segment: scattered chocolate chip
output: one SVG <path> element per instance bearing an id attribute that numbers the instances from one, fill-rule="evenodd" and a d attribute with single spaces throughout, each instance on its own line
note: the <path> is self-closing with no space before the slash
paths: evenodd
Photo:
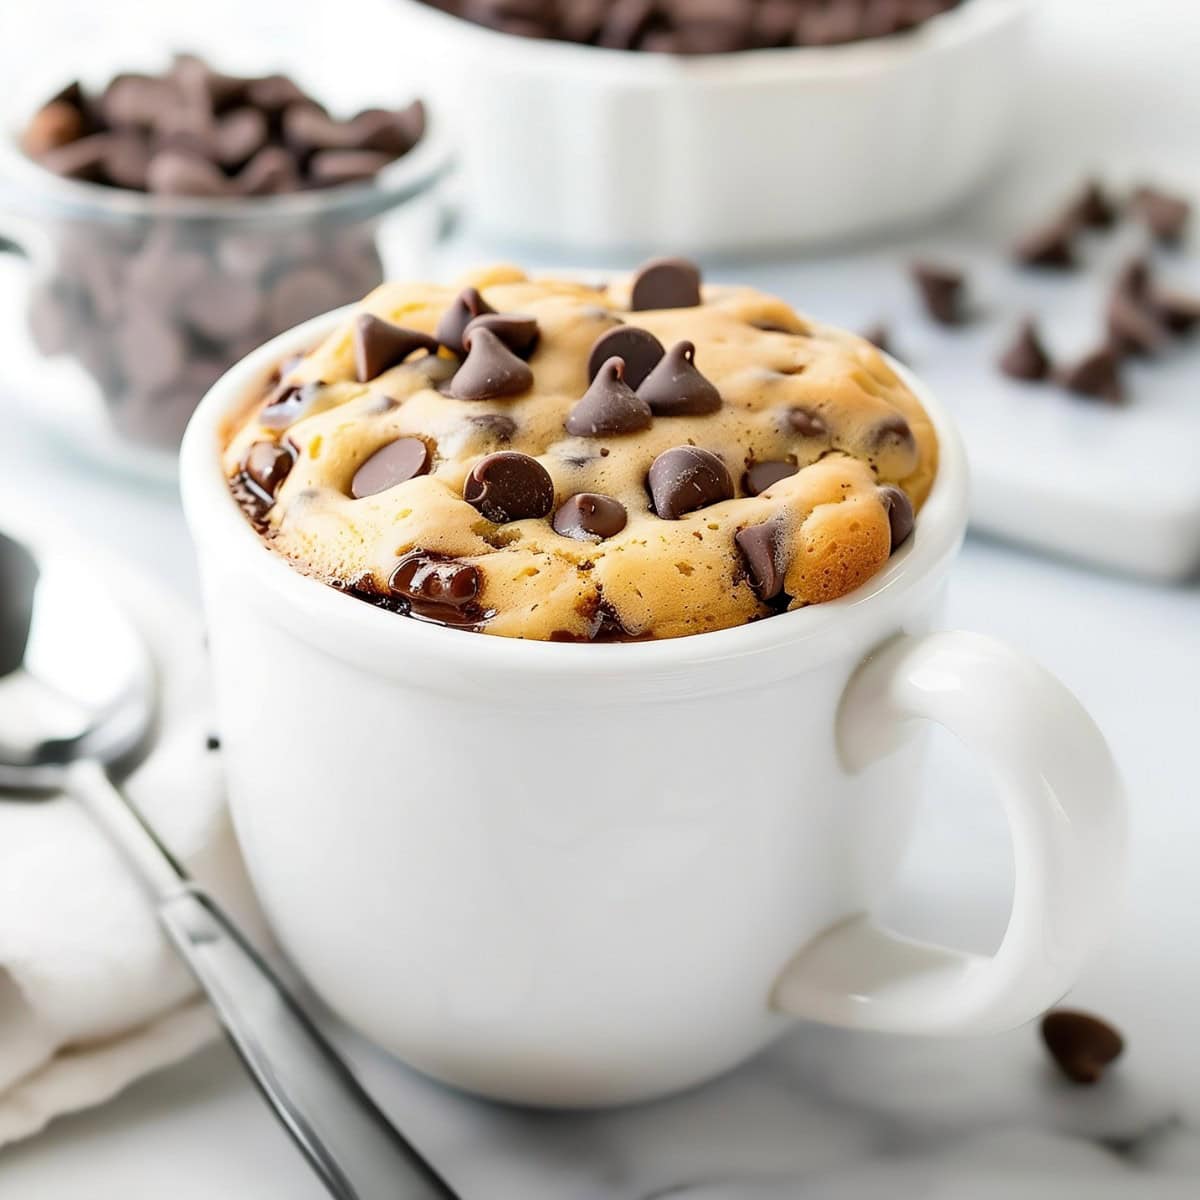
<path id="1" fill-rule="evenodd" d="M 34 116 L 22 134 L 21 145 L 26 154 L 36 158 L 65 145 L 79 140 L 84 135 L 85 125 L 83 114 L 77 106 L 64 100 L 54 100 L 43 106 Z"/>
<path id="2" fill-rule="evenodd" d="M 1082 1011 L 1061 1009 L 1049 1012 L 1042 1018 L 1041 1033 L 1044 1043 L 1061 1072 L 1072 1082 L 1089 1085 L 1099 1082 L 1107 1067 L 1120 1056 L 1124 1048 L 1124 1041 L 1119 1032 L 1102 1019 Z"/>
<path id="3" fill-rule="evenodd" d="M 654 459 L 647 476 L 647 483 L 656 514 L 663 519 L 674 520 L 706 506 L 733 498 L 735 491 L 729 472 L 721 459 L 709 451 L 692 446 L 680 446 L 664 451 Z"/>
<path id="4" fill-rule="evenodd" d="M 1097 180 L 1089 180 L 1082 187 L 1078 195 L 1067 207 L 1068 218 L 1078 227 L 1105 229 L 1112 227 L 1117 217 L 1117 207 Z"/>
<path id="5" fill-rule="evenodd" d="M 1118 286 L 1111 293 L 1107 304 L 1106 319 L 1110 345 L 1118 355 L 1133 355 L 1154 356 L 1164 349 L 1170 338 L 1170 331 L 1153 308 L 1138 295 Z"/>
<path id="6" fill-rule="evenodd" d="M 623 360 L 624 366 L 623 378 L 630 388 L 636 391 L 665 354 L 665 349 L 659 340 L 649 331 L 634 326 L 622 325 L 603 333 L 593 345 L 589 353 L 588 366 L 589 381 L 594 380 L 605 362 L 615 356 Z"/>
<path id="7" fill-rule="evenodd" d="M 409 615 L 445 624 L 458 625 L 475 623 L 481 615 L 476 602 L 481 586 L 481 574 L 475 566 L 440 555 L 414 550 L 402 558 L 394 569 L 389 580 L 390 590 L 410 604 Z"/>
<path id="8" fill-rule="evenodd" d="M 912 503 L 906 492 L 897 486 L 889 484 L 881 486 L 878 490 L 879 497 L 888 515 L 891 537 L 891 554 L 895 552 L 911 535 L 915 522 L 914 512 Z"/>
<path id="9" fill-rule="evenodd" d="M 528 360 L 536 349 L 539 338 L 539 330 L 536 320 L 532 317 L 514 314 L 486 313 L 472 319 L 465 329 L 463 336 L 464 342 L 469 342 L 472 331 L 481 328 L 488 329 L 497 336 L 504 345 L 520 358 Z"/>
<path id="10" fill-rule="evenodd" d="M 1122 266 L 1114 282 L 1114 289 L 1140 300 L 1146 299 L 1151 287 L 1153 272 L 1150 262 L 1144 256 L 1136 256 L 1127 260 Z"/>
<path id="11" fill-rule="evenodd" d="M 467 356 L 448 385 L 449 394 L 460 400 L 477 401 L 517 395 L 529 389 L 533 382 L 533 372 L 527 364 L 510 351 L 492 331 L 485 327 L 478 327 L 470 332 Z"/>
<path id="12" fill-rule="evenodd" d="M 323 384 L 318 380 L 301 385 L 291 385 L 281 389 L 260 412 L 258 418 L 260 424 L 267 428 L 278 429 L 285 428 L 308 415 L 320 397 Z"/>
<path id="13" fill-rule="evenodd" d="M 365 384 L 420 349 L 433 354 L 438 352 L 439 344 L 436 339 L 424 333 L 395 325 L 372 314 L 362 313 L 355 318 L 352 335 L 357 381 Z"/>
<path id="14" fill-rule="evenodd" d="M 1168 328 L 1175 334 L 1185 334 L 1193 330 L 1200 321 L 1200 297 L 1190 295 L 1168 289 L 1157 287 L 1152 292 L 1152 304 L 1155 311 Z"/>
<path id="15" fill-rule="evenodd" d="M 1013 245 L 1013 255 L 1017 262 L 1027 266 L 1067 270 L 1074 268 L 1077 264 L 1074 249 L 1074 239 L 1076 228 L 1074 217 L 1070 213 L 1065 217 L 1059 217 L 1026 233 Z"/>
<path id="16" fill-rule="evenodd" d="M 637 311 L 671 309 L 695 307 L 701 305 L 700 272 L 696 265 L 686 260 L 677 258 L 654 259 L 643 265 L 636 274 L 631 291 L 631 309 Z"/>
<path id="17" fill-rule="evenodd" d="M 358 499 L 377 494 L 426 472 L 429 465 L 429 450 L 425 442 L 418 437 L 398 437 L 377 450 L 360 465 L 353 477 L 350 488 L 351 496 Z"/>
<path id="18" fill-rule="evenodd" d="M 795 462 L 788 460 L 768 460 L 750 464 L 743 476 L 743 489 L 752 496 L 760 495 L 781 480 L 797 473 L 798 467 Z"/>
<path id="19" fill-rule="evenodd" d="M 553 528 L 561 535 L 578 540 L 602 540 L 613 537 L 624 529 L 627 522 L 627 513 L 625 507 L 612 497 L 590 493 L 581 493 L 571 497 L 558 509 L 553 518 Z"/>
<path id="20" fill-rule="evenodd" d="M 462 339 L 468 326 L 478 316 L 496 312 L 483 299 L 477 289 L 469 287 L 461 292 L 440 319 L 435 331 L 435 336 L 439 343 L 462 357 L 466 352 Z"/>
<path id="21" fill-rule="evenodd" d="M 722 403 L 720 394 L 714 385 L 699 372 L 694 363 L 695 347 L 691 341 L 681 341 L 673 346 L 654 368 L 637 390 L 638 396 L 646 402 L 655 416 L 709 415 L 719 410 Z"/>
<path id="22" fill-rule="evenodd" d="M 498 524 L 546 516 L 553 509 L 555 496 L 553 482 L 548 472 L 535 458 L 513 451 L 502 451 L 487 456 L 475 465 L 464 483 L 463 498 L 489 520 Z"/>
<path id="23" fill-rule="evenodd" d="M 252 444 L 246 454 L 243 465 L 244 474 L 266 500 L 272 500 L 280 486 L 290 472 L 296 460 L 296 454 L 289 445 L 266 441 L 259 441 Z"/>
<path id="24" fill-rule="evenodd" d="M 1125 398 L 1121 377 L 1119 357 L 1111 347 L 1103 346 L 1057 372 L 1055 377 L 1063 387 L 1076 394 L 1100 399 L 1113 403 L 1119 403 Z"/>
<path id="25" fill-rule="evenodd" d="M 1027 318 L 1021 321 L 1011 342 L 998 359 L 998 366 L 1001 372 L 1012 378 L 1024 381 L 1036 381 L 1044 379 L 1050 374 L 1051 363 L 1033 319 Z"/>
<path id="26" fill-rule="evenodd" d="M 748 576 L 752 586 L 761 600 L 768 601 L 780 595 L 783 590 L 785 573 L 780 567 L 779 559 L 781 546 L 777 521 L 772 520 L 737 531 L 734 540 L 744 559 Z"/>
<path id="27" fill-rule="evenodd" d="M 793 406 L 788 413 L 788 421 L 792 428 L 801 436 L 811 438 L 826 437 L 830 431 L 823 418 L 817 413 L 807 408 L 800 406 Z"/>
<path id="28" fill-rule="evenodd" d="M 1132 212 L 1146 224 L 1159 242 L 1168 245 L 1174 245 L 1182 239 L 1190 219 L 1191 205 L 1187 200 L 1152 186 L 1141 186 L 1134 192 L 1130 205 Z"/>
<path id="29" fill-rule="evenodd" d="M 595 437 L 626 434 L 649 428 L 653 420 L 650 405 L 633 391 L 624 380 L 624 361 L 615 356 L 608 359 L 602 366 L 584 395 L 574 406 L 564 422 L 565 430 L 574 436 Z"/>
<path id="30" fill-rule="evenodd" d="M 965 278 L 961 272 L 953 268 L 928 262 L 917 262 L 912 265 L 911 274 L 925 308 L 931 318 L 942 325 L 955 326 L 964 323 L 966 316 L 964 308 Z"/>

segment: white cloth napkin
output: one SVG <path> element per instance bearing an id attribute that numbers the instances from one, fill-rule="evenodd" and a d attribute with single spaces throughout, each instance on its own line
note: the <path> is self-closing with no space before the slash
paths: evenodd
<path id="1" fill-rule="evenodd" d="M 28 805 L 0 797 L 0 1145 L 35 1133 L 55 1116 L 102 1102 L 145 1073 L 183 1058 L 216 1035 L 216 1024 L 189 975 L 164 938 L 144 891 L 115 849 L 76 803 L 66 797 Z M 167 843 L 195 875 L 256 931 L 253 905 L 224 807 L 218 750 L 210 749 L 209 691 L 201 630 L 193 611 L 152 583 L 106 562 L 101 569 L 146 636 L 158 662 L 163 705 L 161 737 L 150 756 L 128 782 L 128 793 Z"/>

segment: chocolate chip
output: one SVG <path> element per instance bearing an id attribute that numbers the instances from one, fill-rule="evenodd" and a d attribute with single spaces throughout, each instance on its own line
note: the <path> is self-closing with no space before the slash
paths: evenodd
<path id="1" fill-rule="evenodd" d="M 1041 1035 L 1046 1046 L 1059 1069 L 1072 1082 L 1089 1085 L 1099 1082 L 1107 1067 L 1120 1056 L 1124 1048 L 1124 1042 L 1119 1032 L 1100 1018 L 1082 1011 L 1061 1009 L 1046 1013 L 1041 1024 Z"/>
<path id="2" fill-rule="evenodd" d="M 1013 255 L 1017 262 L 1027 266 L 1069 270 L 1077 265 L 1074 251 L 1075 219 L 1069 213 L 1066 218 L 1057 217 L 1048 223 L 1031 230 L 1020 238 L 1013 247 Z"/>
<path id="3" fill-rule="evenodd" d="M 486 437 L 493 439 L 498 442 L 509 442 L 516 431 L 518 425 L 512 418 L 506 415 L 497 413 L 481 413 L 467 418 L 467 422 L 478 429 Z"/>
<path id="4" fill-rule="evenodd" d="M 915 522 L 914 512 L 912 503 L 906 492 L 897 486 L 889 484 L 881 486 L 878 490 L 879 497 L 888 515 L 891 538 L 891 554 L 895 552 L 911 535 Z"/>
<path id="5" fill-rule="evenodd" d="M 377 494 L 426 472 L 429 464 L 429 449 L 422 439 L 414 437 L 400 437 L 386 444 L 364 461 L 354 474 L 350 487 L 351 497 L 358 499 Z"/>
<path id="6" fill-rule="evenodd" d="M 1191 206 L 1187 200 L 1152 186 L 1142 186 L 1136 190 L 1131 200 L 1131 210 L 1147 225 L 1158 241 L 1168 245 L 1176 244 L 1182 239 L 1190 218 Z"/>
<path id="7" fill-rule="evenodd" d="M 166 195 L 201 197 L 215 197 L 229 194 L 232 189 L 229 181 L 219 168 L 209 160 L 196 154 L 179 150 L 165 149 L 154 155 L 147 170 L 146 185 L 149 191 Z"/>
<path id="8" fill-rule="evenodd" d="M 574 436 L 591 437 L 626 434 L 650 428 L 653 418 L 650 407 L 643 398 L 634 393 L 624 380 L 624 364 L 621 358 L 613 356 L 604 363 L 583 397 L 575 404 L 564 423 L 566 431 Z"/>
<path id="9" fill-rule="evenodd" d="M 41 158 L 41 165 L 58 175 L 68 178 L 97 183 L 107 182 L 107 161 L 114 144 L 114 135 L 106 133 L 96 133 L 44 152 Z"/>
<path id="10" fill-rule="evenodd" d="M 898 412 L 893 412 L 880 420 L 872 429 L 868 440 L 873 452 L 881 452 L 890 449 L 909 451 L 915 450 L 916 444 L 914 436 L 906 419 Z"/>
<path id="11" fill-rule="evenodd" d="M 267 146 L 258 152 L 235 177 L 234 188 L 240 195 L 257 196 L 278 194 L 296 190 L 300 182 L 300 173 L 294 156 L 285 148 L 277 146 Z"/>
<path id="12" fill-rule="evenodd" d="M 529 389 L 533 382 L 533 373 L 529 366 L 510 351 L 490 329 L 478 327 L 470 332 L 467 357 L 451 380 L 448 388 L 450 395 L 461 400 L 477 401 L 516 395 Z"/>
<path id="13" fill-rule="evenodd" d="M 293 104 L 306 102 L 310 99 L 293 80 L 283 74 L 273 74 L 249 81 L 246 88 L 246 100 L 269 114 L 278 113 Z"/>
<path id="14" fill-rule="evenodd" d="M 1153 356 L 1164 349 L 1170 337 L 1170 331 L 1151 306 L 1138 295 L 1118 286 L 1111 293 L 1108 301 L 1106 317 L 1110 345 L 1117 354 Z"/>
<path id="15" fill-rule="evenodd" d="M 1068 218 L 1077 226 L 1099 229 L 1108 229 L 1115 223 L 1117 216 L 1116 206 L 1097 180 L 1089 180 L 1082 187 L 1079 194 L 1067 207 Z"/>
<path id="16" fill-rule="evenodd" d="M 1173 333 L 1184 334 L 1191 331 L 1200 321 L 1200 297 L 1193 296 L 1167 289 L 1155 288 L 1152 294 L 1152 302 L 1155 312 Z"/>
<path id="17" fill-rule="evenodd" d="M 462 340 L 467 327 L 478 316 L 496 312 L 483 299 L 479 292 L 473 287 L 468 287 L 461 292 L 440 319 L 435 331 L 438 342 L 460 356 L 467 353 Z"/>
<path id="18" fill-rule="evenodd" d="M 788 420 L 792 428 L 801 436 L 811 438 L 826 437 L 830 431 L 823 418 L 817 413 L 803 406 L 793 406 L 788 413 Z"/>
<path id="19" fill-rule="evenodd" d="M 778 521 L 773 520 L 739 530 L 735 535 L 735 543 L 743 556 L 750 583 L 761 600 L 768 601 L 780 595 L 783 591 L 785 572 L 781 570 L 779 561 L 781 546 Z"/>
<path id="20" fill-rule="evenodd" d="M 715 386 L 699 372 L 694 363 L 695 347 L 691 341 L 681 341 L 672 347 L 637 389 L 637 395 L 648 404 L 652 413 L 657 416 L 707 415 L 718 411 L 722 404 L 721 397 Z"/>
<path id="21" fill-rule="evenodd" d="M 296 455 L 290 446 L 269 441 L 259 441 L 252 444 L 248 450 L 243 465 L 244 474 L 266 500 L 272 500 L 280 486 L 290 472 L 296 460 Z"/>
<path id="22" fill-rule="evenodd" d="M 50 151 L 78 140 L 84 135 L 85 121 L 79 108 L 64 100 L 54 100 L 40 108 L 25 129 L 21 138 L 21 145 L 26 154 L 36 158 Z"/>
<path id="23" fill-rule="evenodd" d="M 798 470 L 797 464 L 789 460 L 768 460 L 750 464 L 743 476 L 743 488 L 749 495 L 756 496 L 766 491 L 781 480 L 796 474 Z"/>
<path id="24" fill-rule="evenodd" d="M 498 524 L 546 516 L 554 506 L 554 485 L 548 472 L 536 459 L 515 451 L 502 451 L 487 456 L 478 462 L 468 475 L 463 488 L 463 498 L 490 520 Z"/>
<path id="25" fill-rule="evenodd" d="M 1103 346 L 1057 372 L 1056 377 L 1063 387 L 1077 394 L 1100 399 L 1113 403 L 1120 403 L 1125 397 L 1121 378 L 1119 357 L 1111 347 Z"/>
<path id="26" fill-rule="evenodd" d="M 656 6 L 653 0 L 611 0 L 602 27 L 596 39 L 596 45 L 612 49 L 625 50 L 634 48 L 654 18 Z"/>
<path id="27" fill-rule="evenodd" d="M 721 459 L 709 451 L 692 446 L 680 446 L 665 451 L 657 456 L 649 469 L 647 483 L 655 512 L 663 519 L 674 520 L 706 506 L 733 498 L 735 492 L 730 474 Z"/>
<path id="28" fill-rule="evenodd" d="M 436 339 L 424 333 L 395 325 L 372 314 L 362 313 L 355 318 L 352 335 L 357 381 L 365 384 L 420 349 L 435 355 L 438 351 L 439 345 Z"/>
<path id="29" fill-rule="evenodd" d="M 147 190 L 149 165 L 151 160 L 150 151 L 142 139 L 132 136 L 114 134 L 105 159 L 104 167 L 109 185 L 129 190 L 143 191 Z"/>
<path id="30" fill-rule="evenodd" d="M 214 752 L 220 749 L 221 745 L 219 737 L 214 734 L 208 734 L 204 743 L 207 751 Z"/>
<path id="31" fill-rule="evenodd" d="M 626 507 L 612 497 L 590 493 L 580 493 L 569 498 L 556 512 L 553 519 L 553 527 L 560 535 L 579 540 L 602 540 L 615 536 L 625 528 L 627 521 Z"/>
<path id="32" fill-rule="evenodd" d="M 481 586 L 480 572 L 475 566 L 432 553 L 413 551 L 400 560 L 389 579 L 389 586 L 392 592 L 404 598 L 410 605 L 410 615 L 447 624 L 471 623 L 480 616 L 476 602 Z"/>
<path id="33" fill-rule="evenodd" d="M 1050 373 L 1051 363 L 1033 319 L 1026 318 L 1020 323 L 1011 342 L 998 359 L 998 366 L 1001 372 L 1012 378 L 1024 381 L 1035 381 L 1045 379 Z"/>
<path id="34" fill-rule="evenodd" d="M 306 416 L 311 412 L 319 399 L 324 385 L 319 381 L 313 381 L 300 385 L 291 385 L 280 389 L 270 401 L 260 412 L 258 418 L 259 423 L 265 427 L 275 429 L 285 428 Z"/>
<path id="35" fill-rule="evenodd" d="M 701 304 L 700 275 L 698 267 L 690 261 L 678 258 L 663 258 L 649 261 L 639 269 L 632 284 L 630 308 L 635 311 L 656 310 L 696 307 Z"/>
<path id="36" fill-rule="evenodd" d="M 471 320 L 463 334 L 464 342 L 468 341 L 473 330 L 483 328 L 490 330 L 505 346 L 522 359 L 529 359 L 537 347 L 539 336 L 539 329 L 536 321 L 533 317 L 516 314 L 486 313 Z"/>
<path id="37" fill-rule="evenodd" d="M 243 107 L 231 112 L 218 123 L 213 134 L 213 145 L 217 161 L 229 169 L 234 169 L 244 164 L 266 145 L 269 137 L 269 129 L 266 117 L 257 108 Z"/>
<path id="38" fill-rule="evenodd" d="M 926 262 L 917 262 L 911 266 L 911 275 L 927 312 L 932 319 L 941 324 L 948 326 L 961 325 L 965 320 L 964 301 L 965 279 L 961 271 L 943 265 Z"/>
<path id="39" fill-rule="evenodd" d="M 335 186 L 366 181 L 373 178 L 392 161 L 392 156 L 380 152 L 365 150 L 322 150 L 313 154 L 308 163 L 308 178 L 319 186 Z"/>
<path id="40" fill-rule="evenodd" d="M 1150 262 L 1144 256 L 1136 256 L 1129 259 L 1123 264 L 1114 281 L 1114 289 L 1121 291 L 1132 297 L 1144 299 L 1148 296 L 1151 287 L 1153 272 Z"/>
<path id="41" fill-rule="evenodd" d="M 603 333 L 593 345 L 589 353 L 588 366 L 588 381 L 594 380 L 604 362 L 615 356 L 623 360 L 624 366 L 623 378 L 630 388 L 636 391 L 645 379 L 664 356 L 665 350 L 660 341 L 649 331 L 634 326 L 622 325 Z"/>

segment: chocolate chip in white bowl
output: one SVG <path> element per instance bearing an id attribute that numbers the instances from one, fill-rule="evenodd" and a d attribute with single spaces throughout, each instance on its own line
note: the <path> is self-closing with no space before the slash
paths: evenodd
<path id="1" fill-rule="evenodd" d="M 554 507 L 555 494 L 553 481 L 543 465 L 530 456 L 514 451 L 501 451 L 487 456 L 474 466 L 463 484 L 463 498 L 489 520 L 498 524 L 547 516 Z"/>
<path id="2" fill-rule="evenodd" d="M 394 568 L 389 581 L 390 591 L 407 602 L 409 615 L 443 624 L 456 625 L 476 624 L 480 617 L 477 600 L 482 583 L 480 571 L 475 566 L 441 555 L 417 550 L 405 555 Z"/>
<path id="3" fill-rule="evenodd" d="M 774 519 L 757 525 L 746 527 L 735 534 L 735 543 L 743 557 L 749 581 L 759 598 L 765 602 L 775 599 L 783 592 L 785 573 L 780 566 L 781 543 L 779 522 Z"/>
<path id="4" fill-rule="evenodd" d="M 301 385 L 287 385 L 280 388 L 271 400 L 260 412 L 258 418 L 260 424 L 270 429 L 283 429 L 308 415 L 314 408 L 320 398 L 324 384 L 319 381 L 311 381 Z"/>
<path id="5" fill-rule="evenodd" d="M 355 318 L 352 337 L 357 381 L 363 383 L 370 381 L 419 350 L 432 354 L 438 354 L 439 342 L 428 334 L 396 325 L 372 314 L 362 313 Z"/>
<path id="6" fill-rule="evenodd" d="M 733 498 L 735 491 L 732 479 L 723 461 L 714 453 L 695 446 L 679 446 L 664 451 L 655 458 L 647 474 L 647 484 L 655 513 L 663 519 L 675 520 L 699 509 Z"/>
<path id="7" fill-rule="evenodd" d="M 463 337 L 469 324 L 480 315 L 491 314 L 495 312 L 474 287 L 468 287 L 462 290 L 440 319 L 435 330 L 435 336 L 439 343 L 462 357 L 466 352 Z"/>
<path id="8" fill-rule="evenodd" d="M 915 517 L 912 503 L 906 492 L 896 485 L 887 484 L 879 487 L 879 497 L 888 516 L 891 540 L 891 548 L 890 553 L 894 553 L 905 543 L 912 533 L 915 523 Z"/>
<path id="9" fill-rule="evenodd" d="M 749 495 L 758 496 L 783 479 L 795 475 L 799 469 L 796 462 L 789 460 L 766 460 L 752 463 L 746 470 L 743 476 L 743 488 Z"/>
<path id="10" fill-rule="evenodd" d="M 580 493 L 569 498 L 555 513 L 552 524 L 558 534 L 578 540 L 599 541 L 615 536 L 625 528 L 627 521 L 627 511 L 620 502 L 609 496 L 591 493 Z"/>
<path id="11" fill-rule="evenodd" d="M 533 373 L 530 367 L 510 350 L 493 331 L 485 327 L 476 327 L 466 335 L 467 356 L 450 381 L 447 391 L 456 399 L 474 401 L 510 397 L 527 391 L 533 384 Z"/>
<path id="12" fill-rule="evenodd" d="M 788 422 L 795 432 L 806 438 L 820 438 L 827 437 L 829 433 L 828 425 L 820 414 L 804 406 L 794 406 L 788 410 Z"/>
<path id="13" fill-rule="evenodd" d="M 635 326 L 621 325 L 602 334 L 593 345 L 589 353 L 588 366 L 589 382 L 595 379 L 604 363 L 614 356 L 623 360 L 623 380 L 635 392 L 666 353 L 661 342 L 649 331 Z"/>
<path id="14" fill-rule="evenodd" d="M 630 308 L 635 311 L 658 310 L 698 307 L 701 303 L 701 278 L 699 269 L 693 262 L 680 258 L 662 258 L 649 261 L 639 269 L 632 283 Z"/>
<path id="15" fill-rule="evenodd" d="M 637 389 L 638 396 L 646 402 L 655 416 L 683 416 L 708 415 L 716 412 L 723 406 L 719 391 L 695 366 L 695 345 L 689 341 L 682 341 L 672 346 Z"/>
<path id="16" fill-rule="evenodd" d="M 465 329 L 463 336 L 464 344 L 468 342 L 473 331 L 481 328 L 490 330 L 505 346 L 520 358 L 528 360 L 536 349 L 539 339 L 539 328 L 535 318 L 519 314 L 499 313 L 486 313 L 472 319 Z"/>
<path id="17" fill-rule="evenodd" d="M 358 467 L 351 481 L 350 490 L 352 498 L 359 499 L 380 493 L 427 472 L 430 460 L 429 448 L 422 438 L 403 436 L 390 441 L 372 454 Z"/>
<path id="18" fill-rule="evenodd" d="M 566 431 L 574 436 L 589 437 L 614 436 L 636 432 L 649 428 L 653 421 L 650 406 L 628 386 L 624 378 L 624 360 L 615 356 L 610 358 L 602 365 L 585 394 L 574 406 L 563 423 Z"/>

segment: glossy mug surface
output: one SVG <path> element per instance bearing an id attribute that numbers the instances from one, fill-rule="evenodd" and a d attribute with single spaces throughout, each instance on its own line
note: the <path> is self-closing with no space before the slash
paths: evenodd
<path id="1" fill-rule="evenodd" d="M 839 600 L 737 628 L 669 641 L 602 645 L 526 642 L 435 627 L 380 610 L 300 575 L 262 544 L 231 498 L 218 462 L 223 433 L 278 361 L 332 329 L 334 314 L 278 338 L 235 367 L 209 394 L 190 425 L 182 455 L 183 498 L 201 564 L 234 823 L 262 904 L 286 952 L 329 1006 L 374 1041 L 429 1075 L 492 1098 L 546 1105 L 601 1105 L 651 1097 L 703 1081 L 749 1057 L 799 1017 L 864 1028 L 946 1035 L 994 1031 L 1030 1019 L 1061 995 L 1111 920 L 1124 850 L 1120 786 L 1103 739 L 1071 694 L 1038 666 L 988 638 L 933 630 L 945 577 L 965 532 L 966 474 L 961 445 L 942 407 L 909 377 L 940 433 L 942 466 L 912 538 L 864 588 Z M 878 928 L 868 916 L 895 873 L 920 797 L 923 719 L 945 723 L 987 762 L 1009 814 L 1017 869 L 1012 915 L 1000 949 L 989 959 L 907 941 Z"/>

